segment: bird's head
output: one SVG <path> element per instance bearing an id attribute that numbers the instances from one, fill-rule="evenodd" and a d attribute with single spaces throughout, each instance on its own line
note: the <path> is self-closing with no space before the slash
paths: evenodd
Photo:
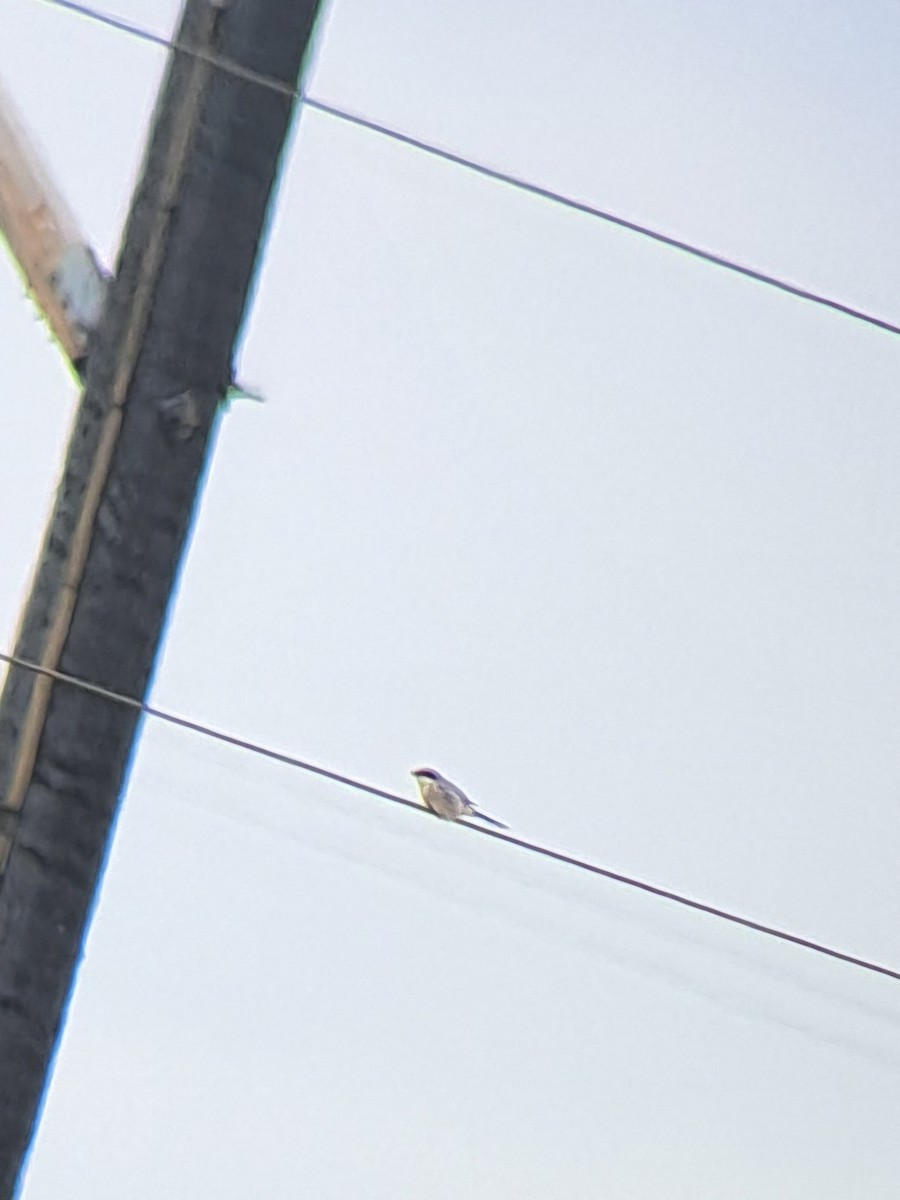
<path id="1" fill-rule="evenodd" d="M 437 782 L 441 777 L 437 771 L 427 767 L 415 769 L 411 772 L 414 778 L 418 781 L 430 781 Z"/>

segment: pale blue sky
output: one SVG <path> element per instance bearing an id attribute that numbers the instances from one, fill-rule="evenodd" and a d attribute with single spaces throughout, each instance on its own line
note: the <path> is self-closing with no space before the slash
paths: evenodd
<path id="1" fill-rule="evenodd" d="M 268 402 L 237 404 L 224 421 L 155 687 L 155 703 L 412 795 L 409 768 L 431 761 L 522 834 L 895 966 L 900 962 L 900 544 L 899 340 L 308 111 L 292 141 L 239 366 Z M 900 1015 L 896 985 L 563 870 L 458 830 L 151 723 L 145 729 L 28 1179 L 24 1200 L 177 1196 L 521 1200 L 894 1199 L 900 1158 Z M 565 3 L 334 0 L 309 86 L 314 95 L 897 320 L 897 3 Z M 0 68 L 94 244 L 112 260 L 163 63 L 162 52 L 30 0 L 7 0 Z M 45 518 L 75 394 L 12 270 L 0 268 L 6 368 L 0 621 L 8 645 Z M 177 5 L 119 0 L 115 12 L 163 33 L 173 28 Z"/>

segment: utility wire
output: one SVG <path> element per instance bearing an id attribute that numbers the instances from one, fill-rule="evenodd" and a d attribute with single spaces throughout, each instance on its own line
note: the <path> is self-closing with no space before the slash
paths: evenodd
<path id="1" fill-rule="evenodd" d="M 482 176 L 605 222 L 789 294 L 841 313 L 894 334 L 900 334 L 900 326 L 846 304 L 765 273 L 633 221 L 492 167 L 479 163 L 420 139 L 400 132 L 382 124 L 304 95 L 304 105 L 340 120 L 375 133 L 467 169 Z"/>
<path id="2" fill-rule="evenodd" d="M 44 2 L 73 13 L 138 39 L 163 48 L 177 51 L 206 62 L 235 77 L 274 91 L 293 99 L 300 98 L 296 88 L 272 76 L 257 72 L 225 57 L 217 55 L 205 49 L 160 35 L 125 19 L 109 14 L 72 0 L 44 0 Z"/>
<path id="3" fill-rule="evenodd" d="M 87 681 L 0 651 L 0 661 L 130 708 L 152 718 L 303 771 L 322 777 L 364 793 L 432 816 L 431 811 L 415 801 L 378 788 L 356 779 L 262 745 L 212 728 Z M 467 821 L 461 823 L 478 833 L 571 867 L 644 892 L 762 934 L 899 981 L 900 971 L 699 901 L 497 829 L 484 827 Z"/>
<path id="4" fill-rule="evenodd" d="M 528 194 L 594 218 L 747 278 L 895 335 L 900 335 L 900 325 L 837 300 L 761 271 L 616 214 L 455 153 L 386 125 L 300 93 L 294 88 L 280 80 L 252 71 L 231 60 L 151 32 L 130 22 L 99 11 L 73 0 L 42 0 L 47 3 L 78 14 L 145 41 L 203 59 L 226 73 L 301 101 L 303 105 L 333 118 L 392 140 Z"/>

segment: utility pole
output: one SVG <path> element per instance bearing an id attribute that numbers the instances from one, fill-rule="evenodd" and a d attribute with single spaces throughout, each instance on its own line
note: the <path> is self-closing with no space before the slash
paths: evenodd
<path id="1" fill-rule="evenodd" d="M 232 359 L 300 74 L 320 0 L 187 0 L 157 105 L 149 144 L 99 325 L 88 349 L 85 390 L 79 405 L 55 504 L 18 632 L 14 653 L 24 659 L 142 701 L 146 694 L 221 400 L 232 381 Z M 26 1152 L 63 1016 L 139 720 L 138 710 L 13 666 L 0 701 L 0 1200 L 11 1200 Z"/>

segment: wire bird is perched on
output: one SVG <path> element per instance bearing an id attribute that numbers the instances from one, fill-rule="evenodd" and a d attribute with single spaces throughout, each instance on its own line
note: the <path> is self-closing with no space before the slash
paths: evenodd
<path id="1" fill-rule="evenodd" d="M 469 799 L 463 791 L 432 768 L 421 768 L 413 771 L 423 801 L 426 807 L 442 819 L 455 821 L 463 817 L 473 817 L 490 823 L 502 829 L 508 829 L 507 825 L 484 813 Z"/>

